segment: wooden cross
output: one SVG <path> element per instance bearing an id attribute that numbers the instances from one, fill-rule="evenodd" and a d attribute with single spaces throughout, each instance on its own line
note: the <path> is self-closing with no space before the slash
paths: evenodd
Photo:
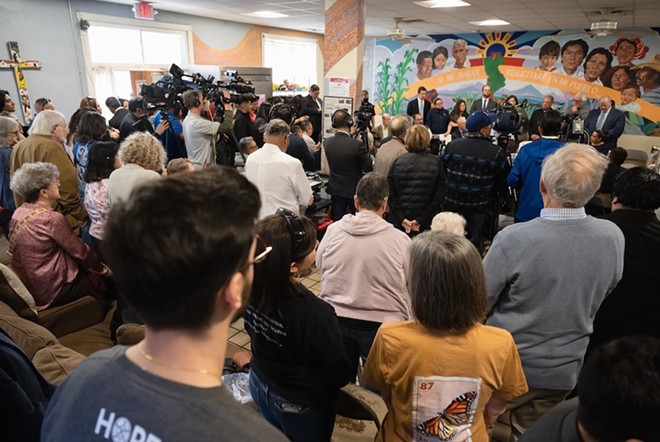
<path id="1" fill-rule="evenodd" d="M 39 61 L 31 60 L 25 61 L 21 60 L 17 41 L 9 41 L 7 44 L 11 60 L 0 60 L 0 69 L 13 69 L 19 92 L 21 105 L 26 126 L 30 124 L 32 120 L 31 109 L 27 87 L 25 78 L 22 71 L 24 69 L 41 69 L 42 65 Z"/>

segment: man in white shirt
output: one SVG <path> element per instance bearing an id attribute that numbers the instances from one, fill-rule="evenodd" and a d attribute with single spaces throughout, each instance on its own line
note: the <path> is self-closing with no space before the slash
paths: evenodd
<path id="1" fill-rule="evenodd" d="M 245 175 L 259 190 L 262 204 L 259 215 L 260 219 L 275 213 L 278 208 L 282 207 L 299 214 L 299 206 L 310 206 L 313 202 L 313 194 L 301 163 L 298 159 L 286 154 L 290 133 L 290 126 L 281 119 L 272 119 L 267 126 L 264 135 L 265 143 L 262 148 L 250 155 L 247 159 L 245 167 Z"/>
<path id="2" fill-rule="evenodd" d="M 183 93 L 183 100 L 184 104 L 189 111 L 182 125 L 188 158 L 196 169 L 204 168 L 215 164 L 215 154 L 214 150 L 215 142 L 218 133 L 230 133 L 232 128 L 232 123 L 233 117 L 232 106 L 226 106 L 224 116 L 220 121 L 211 121 L 202 116 L 202 112 L 208 111 L 208 102 L 204 97 L 201 91 L 197 90 L 189 90 Z M 228 99 L 228 92 L 224 95 Z"/>

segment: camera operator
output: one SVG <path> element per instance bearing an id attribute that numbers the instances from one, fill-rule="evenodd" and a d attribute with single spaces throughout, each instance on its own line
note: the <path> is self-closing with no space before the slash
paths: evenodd
<path id="1" fill-rule="evenodd" d="M 164 118 L 170 123 L 168 128 L 160 137 L 161 142 L 166 150 L 168 164 L 172 159 L 182 158 L 186 158 L 187 154 L 184 140 L 183 127 L 181 123 L 184 117 L 184 111 L 182 103 L 177 101 L 173 106 L 158 111 L 154 118 L 154 125 L 158 126 Z"/>
<path id="2" fill-rule="evenodd" d="M 205 168 L 215 164 L 215 144 L 216 138 L 219 133 L 231 133 L 232 125 L 233 104 L 226 106 L 224 115 L 217 114 L 215 120 L 217 121 L 210 121 L 201 114 L 209 112 L 209 103 L 205 98 L 202 92 L 198 90 L 186 90 L 182 96 L 184 105 L 189 111 L 183 122 L 183 130 L 188 158 L 196 169 Z M 229 92 L 223 91 L 224 99 L 229 100 Z"/>
<path id="3" fill-rule="evenodd" d="M 239 140 L 246 137 L 251 137 L 255 140 L 259 140 L 261 137 L 254 123 L 252 122 L 250 114 L 255 96 L 251 94 L 241 94 L 238 98 L 237 103 L 238 107 L 234 119 L 233 128 L 235 136 Z"/>
<path id="4" fill-rule="evenodd" d="M 145 104 L 145 100 L 141 95 L 130 99 L 128 107 L 129 113 L 123 117 L 120 127 L 120 141 L 122 141 L 135 132 L 148 132 L 151 134 L 156 134 L 159 138 L 169 127 L 169 121 L 161 121 L 156 130 L 148 119 L 148 115 Z"/>

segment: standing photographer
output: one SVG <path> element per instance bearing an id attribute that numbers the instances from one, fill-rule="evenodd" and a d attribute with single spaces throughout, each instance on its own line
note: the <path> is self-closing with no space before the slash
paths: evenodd
<path id="1" fill-rule="evenodd" d="M 120 141 L 124 140 L 130 135 L 135 132 L 148 132 L 152 134 L 156 133 L 159 138 L 169 127 L 169 121 L 161 121 L 156 130 L 148 119 L 148 115 L 145 104 L 145 100 L 141 95 L 130 99 L 128 107 L 129 113 L 123 117 L 120 127 Z"/>
<path id="2" fill-rule="evenodd" d="M 183 106 L 181 102 L 177 101 L 172 106 L 159 110 L 154 117 L 154 125 L 157 126 L 164 120 L 169 121 L 169 127 L 160 137 L 161 142 L 165 148 L 167 156 L 168 163 L 174 159 L 187 157 L 184 139 L 182 121 L 184 117 Z"/>
<path id="3" fill-rule="evenodd" d="M 183 100 L 184 106 L 190 111 L 183 122 L 183 132 L 185 140 L 188 157 L 196 169 L 206 168 L 216 163 L 215 158 L 215 147 L 216 138 L 219 133 L 230 133 L 232 129 L 232 123 L 233 105 L 225 107 L 224 114 L 218 113 L 214 121 L 210 121 L 201 114 L 209 111 L 209 103 L 204 97 L 201 91 L 197 90 L 189 90 L 183 93 Z M 225 100 L 229 100 L 229 93 L 224 90 L 224 96 Z"/>

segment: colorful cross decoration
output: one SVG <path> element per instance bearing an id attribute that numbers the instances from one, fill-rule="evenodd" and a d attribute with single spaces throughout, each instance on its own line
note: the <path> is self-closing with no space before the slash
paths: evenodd
<path id="1" fill-rule="evenodd" d="M 21 60 L 18 44 L 16 41 L 9 41 L 7 44 L 11 60 L 0 60 L 0 69 L 13 69 L 20 96 L 20 101 L 26 126 L 30 124 L 32 120 L 31 109 L 27 87 L 25 78 L 22 71 L 24 69 L 41 69 L 42 65 L 39 61 L 31 60 L 25 61 Z"/>

